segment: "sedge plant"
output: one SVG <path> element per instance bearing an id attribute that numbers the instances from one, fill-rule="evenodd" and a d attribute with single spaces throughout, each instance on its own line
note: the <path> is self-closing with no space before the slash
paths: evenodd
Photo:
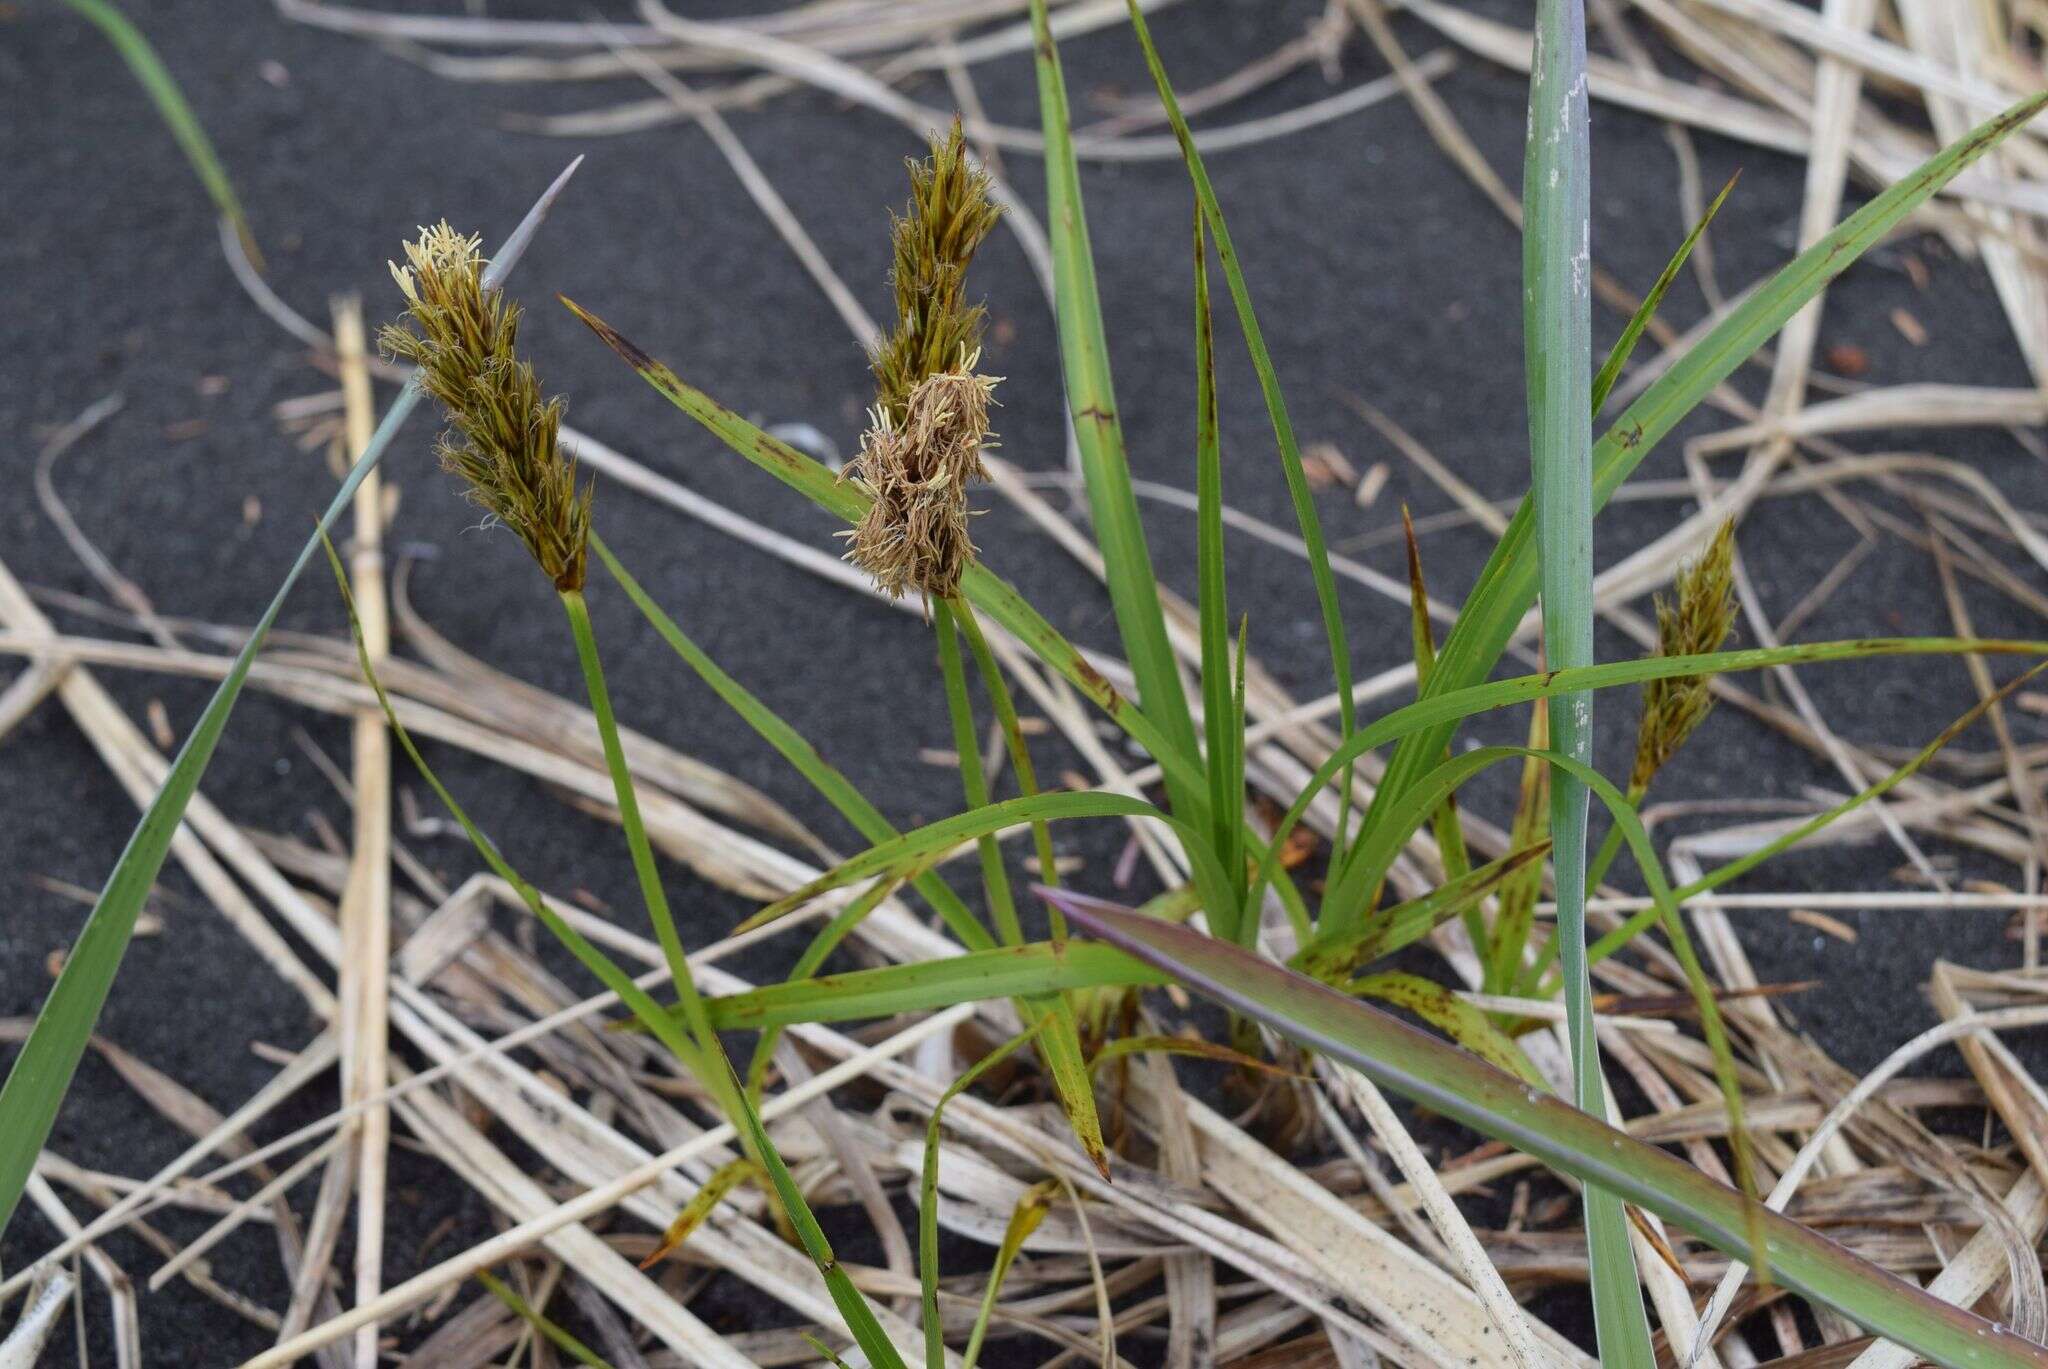
<path id="1" fill-rule="evenodd" d="M 1456 1014 L 1419 986 L 1369 969 L 1374 961 L 1455 918 L 1509 944 L 1496 961 L 1506 981 L 1523 981 L 1536 955 L 1528 932 L 1485 920 L 1487 896 L 1549 863 L 1567 897 L 1550 945 L 1565 953 L 1581 1104 L 1598 1109 L 1604 1097 L 1588 1030 L 1586 965 L 1626 941 L 1584 946 L 1585 804 L 1597 797 L 1652 890 L 1655 907 L 1630 923 L 1629 936 L 1660 925 L 1688 970 L 1728 1085 L 1731 1051 L 1678 914 L 1679 895 L 1664 878 L 1630 796 L 1586 763 L 1591 692 L 1624 684 L 1695 680 L 1787 659 L 1842 660 L 1881 654 L 2040 648 L 1942 639 L 1860 640 L 1733 653 L 1703 639 L 1636 662 L 1590 660 L 1590 532 L 1596 510 L 1665 433 L 1852 258 L 2040 107 L 2038 98 L 2008 112 L 1886 192 L 1749 296 L 1593 440 L 1589 424 L 1686 251 L 1684 247 L 1595 376 L 1585 321 L 1584 155 L 1532 153 L 1533 178 L 1572 192 L 1538 205 L 1527 265 L 1532 279 L 1531 354 L 1557 364 L 1532 376 L 1534 498 L 1517 514 L 1447 638 L 1432 653 L 1417 702 L 1351 728 L 1270 833 L 1242 821 L 1243 722 L 1222 567 L 1206 259 L 1214 243 L 1279 434 L 1280 386 L 1253 331 L 1251 299 L 1216 200 L 1139 14 L 1132 21 L 1186 155 L 1197 198 L 1197 466 L 1202 729 L 1181 684 L 1135 511 L 1092 273 L 1056 45 L 1034 6 L 1062 354 L 1091 513 L 1137 698 L 1115 691 L 1019 594 L 976 559 L 961 568 L 956 592 L 978 621 L 1009 633 L 1155 756 L 1163 772 L 1164 806 L 1112 794 L 1049 794 L 996 801 L 884 841 L 763 909 L 747 925 L 768 923 L 835 891 L 924 875 L 942 855 L 1012 827 L 1107 816 L 1152 818 L 1176 834 L 1203 922 L 1219 944 L 1254 952 L 1278 923 L 1296 934 L 1290 964 L 1352 1000 L 1371 994 L 1399 1003 L 1530 1085 L 1512 1042 L 1482 1014 Z M 1154 957 L 1150 970 L 1075 956 L 1076 946 L 1059 943 L 972 950 L 957 963 L 893 965 L 757 990 L 712 1004 L 721 1024 L 790 1024 L 808 1013 L 834 1020 L 1011 994 L 1021 985 L 1073 991 L 1125 972 L 1134 986 L 1180 968 Z M 1451 873 L 1432 894 L 1388 907 L 1381 897 L 1393 859 L 1424 824 L 1454 824 L 1453 795 L 1472 776 L 1503 762 L 1529 766 L 1547 788 L 1544 818 L 1506 858 Z M 874 496 L 741 420 L 581 306 L 568 306 L 662 395 L 763 470 L 857 529 L 877 521 Z M 1310 910 L 1277 855 L 1324 789 L 1348 790 L 1345 775 L 1368 750 L 1393 745 L 1395 763 L 1356 825 L 1340 832 L 1321 906 Z M 1601 1334 L 1614 1363 L 1636 1362 L 1648 1343 L 1618 1191 L 1586 1168 L 1601 1308 Z M 1560 40 L 1540 87 L 1565 149 L 1585 117 L 1565 108 L 1584 65 L 1575 4 L 1545 8 Z M 1452 754 L 1448 746 L 1462 717 L 1542 701 L 1552 724 L 1529 745 Z M 1549 575 L 1552 670 L 1514 680 L 1484 681 Z M 1749 1258 L 1758 1232 L 1738 1194 L 1717 1218 L 1655 1209 Z M 1860 1293 L 1847 1315 L 1871 1325 L 1888 1317 L 1882 1277 L 1865 1268 L 1814 1294 Z M 1322 562 L 1319 533 L 1304 525 L 1312 565 Z M 1547 498 L 1555 531 L 1535 511 Z"/>
<path id="2" fill-rule="evenodd" d="M 1137 507 L 1110 368 L 1058 48 L 1043 0 L 1031 3 L 1065 396 L 1134 697 L 1116 688 L 973 548 L 967 493 L 986 441 L 995 380 L 978 372 L 981 315 L 964 293 L 964 271 L 995 214 L 958 130 L 936 137 L 895 228 L 897 324 L 874 355 L 875 415 L 858 461 L 844 478 L 747 422 L 575 303 L 567 306 L 647 382 L 735 452 L 845 523 L 850 552 L 884 590 L 927 603 L 963 770 L 964 812 L 901 832 L 790 726 L 703 652 L 591 528 L 591 498 L 559 440 L 559 413 L 516 352 L 517 309 L 497 290 L 515 249 L 485 267 L 474 238 L 432 229 L 400 273 L 409 315 L 386 345 L 418 370 L 357 471 L 368 470 L 422 392 L 449 410 L 443 460 L 528 548 L 558 596 L 581 667 L 644 904 L 674 979 L 675 1005 L 659 1004 L 553 912 L 422 767 L 492 867 L 675 1057 L 738 1129 L 744 1152 L 671 1227 L 677 1241 L 735 1184 L 765 1177 L 871 1365 L 906 1362 L 881 1320 L 846 1276 L 758 1117 L 777 1032 L 798 1022 L 849 1021 L 985 1000 L 1016 1004 L 1025 1031 L 971 1068 L 960 1090 L 1027 1046 L 1037 1054 L 1084 1150 L 1108 1165 L 1073 1007 L 1077 993 L 1174 982 L 1584 1182 L 1601 1355 L 1615 1365 L 1652 1362 L 1623 1203 L 1653 1211 L 1867 1328 L 1946 1364 L 2044 1365 L 2046 1353 L 1869 1266 L 1676 1159 L 1608 1127 L 1590 1016 L 1587 966 L 1657 928 L 1686 969 L 1728 1098 L 1740 1167 L 1742 1131 L 1730 1048 L 1680 916 L 1681 904 L 1898 785 L 2002 695 L 1987 699 L 1884 780 L 1770 846 L 1672 889 L 1635 808 L 1698 719 L 1711 676 L 1783 665 L 1964 652 L 2048 655 L 2048 644 L 1951 638 L 1864 639 L 1728 651 L 1714 547 L 1688 575 L 1657 655 L 1602 663 L 1592 659 L 1591 546 L 1598 510 L 1680 421 L 1835 276 L 2048 102 L 2048 93 L 2021 103 L 1943 149 L 1749 293 L 1595 437 L 1591 425 L 1696 231 L 1597 370 L 1590 349 L 1584 22 L 1580 0 L 1540 0 L 1525 188 L 1525 338 L 1531 421 L 1531 488 L 1442 641 L 1418 626 L 1416 700 L 1367 721 L 1352 710 L 1353 662 L 1284 398 L 1222 207 L 1136 3 L 1131 27 L 1183 152 L 1194 198 L 1199 626 L 1195 691 L 1184 685 Z M 698 995 L 626 768 L 585 597 L 592 555 L 679 657 L 855 827 L 870 846 L 749 918 L 757 926 L 829 898 L 839 903 L 781 983 L 717 999 Z M 1341 706 L 1338 741 L 1271 828 L 1250 822 L 1245 803 L 1247 621 L 1227 602 L 1210 261 L 1221 269 L 1308 552 Z M 151 805 L 0 1096 L 0 1221 L 12 1210 L 176 825 L 226 721 L 273 605 Z M 997 835 L 1026 826 L 1050 877 L 1050 823 L 1105 819 L 1150 821 L 1172 836 L 1187 878 L 1139 916 L 1051 887 L 1052 936 L 1027 942 Z M 1164 801 L 1107 792 L 1042 792 L 991 642 L 999 634 L 1035 657 L 1158 762 Z M 1467 1007 L 1442 984 L 1378 967 L 1386 956 L 1454 922 L 1475 942 L 1492 988 L 1541 989 L 1554 957 L 1570 1030 L 1573 1097 L 1551 1097 L 1504 1023 Z M 965 954 L 834 974 L 828 958 L 884 900 L 907 888 L 925 902 Z M 1455 796 L 1470 779 L 1498 764 L 1524 767 L 1527 817 L 1506 855 L 1475 865 L 1464 851 Z M 1652 906 L 1589 947 L 1583 897 L 1613 856 L 1587 857 L 1587 810 L 1597 799 L 1649 890 Z M 1617 786 L 1588 762 L 1595 692 L 1646 686 L 1638 772 Z M 1281 856 L 1327 791 L 1336 794 L 1326 882 L 1312 903 Z M 998 800 L 978 765 L 969 660 L 1006 739 L 1021 793 Z M 1398 904 L 1385 901 L 1394 860 L 1427 828 L 1445 860 L 1437 887 Z M 1512 707 L 1540 716 L 1526 746 L 1452 747 L 1463 719 Z M 1541 598 L 1549 670 L 1492 680 L 1517 624 Z M 979 851 L 986 922 L 936 872 L 941 859 L 970 844 Z M 1535 945 L 1532 896 L 1547 865 L 1559 898 L 1553 934 Z M 1368 752 L 1389 748 L 1388 766 L 1369 797 L 1354 795 L 1353 772 Z M 727 1063 L 720 1032 L 760 1032 L 744 1079 Z M 1424 1033 L 1361 1000 L 1396 1003 L 1452 1040 Z M 928 1313 L 936 1274 L 933 1240 L 920 1239 Z M 947 1350 L 928 1314 L 927 1359 Z"/>

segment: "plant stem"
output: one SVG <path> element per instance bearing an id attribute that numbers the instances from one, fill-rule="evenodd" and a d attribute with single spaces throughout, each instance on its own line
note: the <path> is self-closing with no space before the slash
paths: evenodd
<path id="1" fill-rule="evenodd" d="M 1039 1052 L 1078 1140 L 1106 1177 L 1107 1159 L 1073 1003 L 1066 994 L 1055 993 L 1016 999 L 1021 1018 L 1045 1030 L 1040 1038 Z M 938 599 L 933 601 L 933 616 L 967 805 L 972 810 L 986 809 L 992 802 L 981 761 L 958 639 L 958 623 L 972 620 L 962 601 Z M 999 842 L 992 831 L 977 838 L 987 896 L 999 936 L 1008 947 L 1022 945 L 1023 936 Z M 1000 714 L 1008 703 L 1007 691 L 983 642 L 979 657 Z M 1042 819 L 1034 823 L 1050 871 L 1050 844 Z M 1064 920 L 1055 913 L 1057 940 L 1064 941 Z M 1015 728 L 1014 708 L 1007 708 L 1010 725 Z"/>
<path id="2" fill-rule="evenodd" d="M 971 603 L 963 598 L 954 603 L 955 616 L 994 709 L 1021 795 L 1030 796 L 1040 793 L 1035 768 L 1028 749 L 1009 686 L 988 643 Z M 1032 822 L 1034 849 L 1040 865 L 1039 882 L 1057 888 L 1059 881 L 1047 823 L 1041 820 Z M 1055 941 L 1065 937 L 1063 916 L 1055 909 L 1049 909 Z"/>
<path id="3" fill-rule="evenodd" d="M 932 616 L 966 803 L 970 810 L 986 807 L 990 801 L 966 679 L 956 624 L 955 601 L 935 597 L 932 603 Z M 999 842 L 992 833 L 977 838 L 985 895 L 1002 944 L 1014 946 L 1022 943 L 1023 936 Z"/>
<path id="4" fill-rule="evenodd" d="M 740 1116 L 731 1070 L 697 988 L 659 875 L 623 750 L 585 599 L 580 591 L 562 591 L 559 596 L 571 626 L 588 694 L 642 898 L 670 971 L 699 1059 L 687 1062 L 737 1126 Z"/>

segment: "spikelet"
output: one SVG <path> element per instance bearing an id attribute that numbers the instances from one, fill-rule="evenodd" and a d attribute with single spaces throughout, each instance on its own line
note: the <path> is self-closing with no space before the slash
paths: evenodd
<path id="1" fill-rule="evenodd" d="M 987 418 L 997 378 L 976 374 L 985 310 L 964 300 L 964 275 L 972 256 L 1001 214 L 988 198 L 989 178 L 969 161 L 958 121 L 944 139 L 934 139 L 929 160 L 908 162 L 913 195 L 903 216 L 892 215 L 897 326 L 869 357 L 877 395 L 860 453 L 845 472 L 874 497 L 868 512 L 850 533 L 847 557 L 868 572 L 881 590 L 896 598 L 914 589 L 926 597 L 952 597 L 975 550 L 968 532 L 967 483 L 988 477 L 980 455 L 992 443 Z"/>
<path id="2" fill-rule="evenodd" d="M 480 238 L 458 235 L 444 220 L 404 246 L 408 264 L 390 268 L 407 302 L 405 318 L 382 328 L 378 342 L 387 356 L 415 364 L 423 390 L 443 406 L 449 425 L 436 444 L 443 468 L 464 479 L 470 499 L 519 535 L 559 591 L 579 591 L 584 583 L 592 486 L 577 489 L 575 461 L 560 448 L 559 431 L 563 401 L 544 398 L 531 365 L 516 356 L 516 337 L 521 311 L 496 288 L 483 288 Z"/>
<path id="3" fill-rule="evenodd" d="M 1732 583 L 1733 521 L 1725 522 L 1697 560 L 1681 568 L 1674 582 L 1676 604 L 1657 595 L 1658 657 L 1673 657 L 1711 653 L 1720 649 L 1733 629 L 1736 610 Z M 1712 709 L 1712 696 L 1705 676 L 1682 676 L 1649 681 L 1645 686 L 1636 752 L 1629 789 L 1639 795 Z"/>

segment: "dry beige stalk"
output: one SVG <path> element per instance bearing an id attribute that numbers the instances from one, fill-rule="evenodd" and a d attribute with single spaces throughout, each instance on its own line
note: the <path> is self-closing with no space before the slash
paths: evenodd
<path id="1" fill-rule="evenodd" d="M 144 1358 L 139 1314 L 134 1286 L 130 1276 L 96 1245 L 86 1243 L 81 1250 L 85 1262 L 106 1292 L 111 1311 L 117 1369 L 142 1369 Z M 30 1173 L 24 1194 L 62 1236 L 75 1236 L 81 1227 L 67 1206 L 40 1174 Z"/>
<path id="2" fill-rule="evenodd" d="M 359 709 L 353 722 L 353 818 L 351 875 L 339 907 L 343 954 L 340 964 L 343 1054 L 343 1101 L 346 1106 L 383 1093 L 388 1085 L 388 981 L 391 952 L 391 743 L 380 708 Z M 372 1300 L 380 1290 L 383 1264 L 389 1111 L 373 1106 L 362 1113 L 355 1129 L 356 1180 L 355 1297 L 357 1302 Z M 363 647 L 374 669 L 382 666 L 391 648 L 383 550 L 384 489 L 379 471 L 371 469 L 358 487 L 353 500 L 355 531 L 350 567 Z M 344 406 L 344 436 L 351 465 L 361 460 L 376 425 L 359 298 L 337 300 L 332 311 Z M 359 1331 L 354 1354 L 356 1369 L 378 1369 L 377 1327 L 373 1324 Z"/>

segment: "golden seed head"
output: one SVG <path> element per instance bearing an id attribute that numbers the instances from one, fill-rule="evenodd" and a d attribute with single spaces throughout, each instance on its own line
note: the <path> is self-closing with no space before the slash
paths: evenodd
<path id="1" fill-rule="evenodd" d="M 975 550 L 968 531 L 967 483 L 987 476 L 981 453 L 991 442 L 987 416 L 997 378 L 975 374 L 986 311 L 965 301 L 964 278 L 968 263 L 1001 214 L 988 197 L 989 177 L 970 162 L 958 120 L 943 139 L 934 137 L 928 160 L 907 162 L 913 193 L 904 214 L 892 217 L 896 327 L 869 357 L 878 392 L 860 453 L 845 472 L 873 496 L 873 503 L 849 537 L 848 557 L 873 575 L 877 586 L 895 598 L 914 588 L 926 597 L 952 597 Z"/>
<path id="2" fill-rule="evenodd" d="M 1681 568 L 1674 582 L 1675 604 L 1657 595 L 1658 656 L 1667 658 L 1711 653 L 1720 650 L 1732 632 L 1736 613 L 1732 572 L 1733 520 L 1723 524 L 1698 559 Z M 1630 783 L 1632 789 L 1643 790 L 1713 708 L 1706 676 L 1681 676 L 1650 681 L 1645 685 L 1642 717 Z"/>
<path id="3" fill-rule="evenodd" d="M 578 590 L 584 584 L 592 486 L 577 489 L 575 462 L 559 446 L 562 400 L 544 398 L 531 365 L 516 356 L 516 336 L 521 311 L 496 288 L 483 287 L 480 239 L 458 234 L 443 221 L 404 246 L 408 265 L 391 264 L 392 273 L 407 301 L 405 317 L 381 329 L 379 342 L 386 355 L 415 364 L 423 391 L 442 405 L 450 425 L 436 444 L 442 466 L 465 481 L 470 499 L 517 533 L 559 590 Z"/>

